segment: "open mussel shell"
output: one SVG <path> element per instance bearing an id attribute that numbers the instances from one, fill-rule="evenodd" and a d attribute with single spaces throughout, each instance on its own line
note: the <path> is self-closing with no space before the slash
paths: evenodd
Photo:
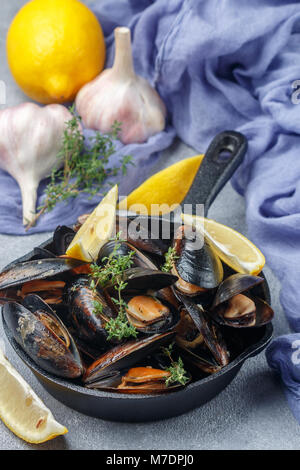
<path id="1" fill-rule="evenodd" d="M 99 388 L 97 389 L 120 393 L 131 394 L 150 394 L 165 393 L 173 391 L 183 387 L 183 385 L 179 383 L 174 383 L 167 385 L 166 380 L 172 375 L 167 370 L 157 369 L 150 366 L 139 366 L 130 369 L 126 372 L 121 374 L 120 372 L 113 375 L 105 380 L 86 386 L 89 388 Z"/>
<path id="2" fill-rule="evenodd" d="M 255 286 L 264 282 L 263 277 L 237 273 L 226 278 L 219 286 L 215 295 L 212 307 L 213 308 L 222 303 L 228 300 L 238 294 L 240 294 L 251 289 Z"/>
<path id="3" fill-rule="evenodd" d="M 47 249 L 42 247 L 35 247 L 33 250 L 33 259 L 45 259 L 56 258 L 56 256 L 54 253 Z"/>
<path id="4" fill-rule="evenodd" d="M 72 228 L 65 226 L 58 226 L 54 232 L 52 240 L 49 241 L 40 246 L 33 248 L 33 255 L 32 259 L 44 259 L 55 258 L 59 256 L 65 255 L 67 249 L 74 237 L 76 232 Z"/>
<path id="5" fill-rule="evenodd" d="M 178 345 L 179 351 L 180 351 L 180 355 L 183 359 L 185 363 L 190 364 L 199 369 L 206 374 L 213 374 L 220 371 L 223 368 L 217 362 L 209 350 L 205 345 L 199 346 L 195 349 L 190 349 L 182 345 Z"/>
<path id="6" fill-rule="evenodd" d="M 161 289 L 155 293 L 155 296 L 159 299 L 164 302 L 164 301 L 170 304 L 175 308 L 180 311 L 181 307 L 181 303 L 180 302 L 176 296 L 172 287 L 166 287 L 162 289 Z"/>
<path id="7" fill-rule="evenodd" d="M 176 344 L 181 347 L 189 349 L 195 349 L 199 346 L 204 344 L 204 340 L 202 335 L 189 314 L 185 308 L 182 308 L 180 315 L 180 320 L 178 324 L 175 329 L 176 333 Z"/>
<path id="8" fill-rule="evenodd" d="M 180 318 L 179 310 L 165 300 L 163 301 L 155 296 L 143 295 L 139 295 L 132 298 L 128 301 L 126 310 L 129 323 L 135 327 L 137 331 L 148 335 L 162 333 L 173 330 L 179 322 Z"/>
<path id="9" fill-rule="evenodd" d="M 166 333 L 149 336 L 139 340 L 133 340 L 117 346 L 113 348 L 101 356 L 92 364 L 88 368 L 84 376 L 84 383 L 87 384 L 99 383 L 103 379 L 109 377 L 117 371 L 127 369 L 138 363 L 155 350 L 166 344 L 170 343 L 174 336 L 174 332 L 168 332 Z"/>
<path id="10" fill-rule="evenodd" d="M 4 320 L 15 340 L 37 365 L 54 375 L 67 378 L 77 378 L 81 376 L 83 372 L 83 368 L 78 350 L 72 337 L 65 326 L 49 306 L 41 299 L 35 295 L 30 295 L 24 299 L 24 305 L 14 302 L 8 302 L 3 307 L 3 314 Z"/>
<path id="11" fill-rule="evenodd" d="M 172 285 L 176 282 L 178 278 L 172 274 L 160 271 L 156 269 L 155 270 L 138 267 L 134 267 L 129 269 L 124 272 L 123 279 L 127 285 L 123 292 L 127 294 L 133 294 L 143 292 L 145 293 L 149 291 L 154 292 L 164 288 Z M 114 291 L 114 286 L 109 284 L 106 288 L 110 293 Z"/>
<path id="12" fill-rule="evenodd" d="M 68 324 L 68 329 L 70 332 L 76 344 L 77 348 L 80 353 L 83 362 L 85 366 L 87 366 L 93 362 L 103 354 L 103 347 L 99 348 L 98 347 L 83 340 L 78 336 L 77 336 L 75 331 L 72 326 Z"/>
<path id="13" fill-rule="evenodd" d="M 173 224 L 167 220 L 165 221 L 157 217 L 155 218 L 141 215 L 132 217 L 120 216 L 117 217 L 117 231 L 122 233 L 122 237 L 126 237 L 127 241 L 139 250 L 145 251 L 151 254 L 159 256 L 163 256 L 170 246 L 170 241 L 173 237 Z"/>
<path id="14" fill-rule="evenodd" d="M 67 250 L 75 235 L 75 231 L 71 228 L 66 226 L 58 226 L 55 231 L 53 235 L 53 241 L 52 245 L 55 255 L 60 256 L 65 254 Z"/>
<path id="15" fill-rule="evenodd" d="M 107 391 L 117 391 L 117 388 L 121 381 L 122 372 L 117 370 L 109 372 L 108 372 L 106 376 L 98 379 L 98 382 L 95 378 L 95 381 L 90 383 L 85 383 L 86 388 L 102 390 Z"/>
<path id="16" fill-rule="evenodd" d="M 222 367 L 226 366 L 229 362 L 229 353 L 223 337 L 219 328 L 217 324 L 212 321 L 209 316 L 204 310 L 201 305 L 197 305 L 184 296 L 181 296 L 181 299 L 184 305 L 186 310 L 190 316 L 203 339 L 203 341 L 215 359 L 217 363 Z"/>
<path id="17" fill-rule="evenodd" d="M 35 294 L 29 294 L 23 299 L 22 304 L 22 305 L 33 313 L 34 313 L 38 311 L 42 311 L 47 313 L 51 316 L 55 317 L 60 324 L 61 324 L 63 328 L 65 328 L 62 322 L 49 305 L 39 296 Z"/>
<path id="18" fill-rule="evenodd" d="M 192 227 L 186 226 L 182 226 L 177 230 L 173 244 L 177 258 L 174 264 L 173 270 L 174 274 L 178 275 L 180 280 L 176 284 L 176 288 L 186 295 L 197 295 L 203 291 L 216 288 L 223 279 L 223 268 L 221 260 L 214 252 L 206 239 L 199 237 Z"/>
<path id="19" fill-rule="evenodd" d="M 146 256 L 130 243 L 126 241 L 115 241 L 113 240 L 108 242 L 101 248 L 98 256 L 97 263 L 100 267 L 103 263 L 103 259 L 111 256 L 113 252 L 115 257 L 122 256 L 128 256 L 131 252 L 135 253 L 132 258 L 132 263 L 133 261 L 132 267 L 141 267 L 151 269 L 157 269 L 157 267 L 150 258 Z M 117 250 L 115 248 L 117 244 Z"/>
<path id="20" fill-rule="evenodd" d="M 220 324 L 236 328 L 241 328 L 260 327 L 272 321 L 274 314 L 273 309 L 262 299 L 255 297 L 250 297 L 240 294 L 239 294 L 214 308 L 210 313 L 213 319 Z"/>
<path id="21" fill-rule="evenodd" d="M 2 305 L 7 302 L 10 301 L 19 301 L 20 299 L 19 295 L 18 294 L 18 289 L 13 287 L 13 288 L 1 290 L 0 293 L 1 304 L 0 305 Z"/>
<path id="22" fill-rule="evenodd" d="M 17 286 L 29 281 L 51 277 L 51 278 L 67 272 L 85 264 L 84 262 L 71 258 L 51 258 L 49 259 L 45 259 L 35 260 L 18 263 L 0 273 L 0 290 L 10 287 Z"/>
<path id="23" fill-rule="evenodd" d="M 105 328 L 107 321 L 114 317 L 114 313 L 108 304 L 104 294 L 98 289 L 96 292 L 90 288 L 88 278 L 82 276 L 71 283 L 68 289 L 68 296 L 69 318 L 76 335 L 88 344 L 95 346 L 101 350 L 105 349 L 107 346 L 107 340 L 108 334 Z M 101 311 L 97 310 L 95 305 L 101 305 Z"/>
<path id="24" fill-rule="evenodd" d="M 62 304 L 63 300 L 64 288 L 65 288 L 66 282 L 59 280 L 53 280 L 45 279 L 43 280 L 36 280 L 25 283 L 17 290 L 17 294 L 23 299 L 27 295 L 33 293 L 37 294 L 48 304 L 56 304 L 54 305 Z"/>
<path id="25" fill-rule="evenodd" d="M 219 324 L 239 328 L 260 327 L 270 322 L 274 315 L 272 308 L 263 300 L 257 297 L 252 296 L 249 292 L 252 288 L 264 282 L 264 279 L 258 276 L 253 276 L 245 274 L 239 274 L 237 273 L 225 279 L 218 288 L 215 298 L 209 313 L 212 318 Z"/>
<path id="26" fill-rule="evenodd" d="M 216 360 L 206 345 L 202 334 L 196 326 L 190 315 L 184 307 L 181 312 L 181 320 L 176 329 L 176 345 L 179 351 L 180 357 L 181 355 L 186 363 L 195 367 L 206 374 L 211 374 L 219 371 L 222 367 Z"/>
<path id="27" fill-rule="evenodd" d="M 265 325 L 273 320 L 274 315 L 274 311 L 273 310 L 267 302 L 262 299 L 254 297 L 254 299 L 256 306 L 256 322 L 255 326 L 258 327 Z"/>

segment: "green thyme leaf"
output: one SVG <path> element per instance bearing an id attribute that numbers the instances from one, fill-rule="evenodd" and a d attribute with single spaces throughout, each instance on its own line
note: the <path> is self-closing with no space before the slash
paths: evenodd
<path id="1" fill-rule="evenodd" d="M 178 383 L 182 385 L 185 385 L 189 380 L 189 376 L 188 378 L 187 373 L 184 367 L 184 364 L 180 356 L 177 362 L 173 360 L 172 355 L 174 343 L 171 343 L 168 347 L 164 347 L 162 348 L 162 352 L 170 359 L 171 365 L 167 368 L 166 369 L 171 375 L 167 378 L 166 379 L 166 385 L 169 386 L 174 383 Z"/>
<path id="2" fill-rule="evenodd" d="M 110 166 L 110 158 L 115 153 L 116 149 L 113 141 L 117 139 L 121 129 L 121 123 L 115 122 L 112 127 L 111 133 L 104 135 L 97 131 L 89 141 L 89 145 L 85 145 L 84 137 L 81 131 L 81 118 L 76 115 L 74 106 L 69 109 L 73 117 L 67 122 L 63 137 L 63 143 L 61 151 L 57 155 L 58 160 L 63 163 L 63 168 L 54 169 L 51 174 L 50 181 L 45 190 L 45 199 L 43 204 L 38 208 L 38 212 L 32 223 L 27 226 L 27 230 L 34 225 L 41 215 L 54 209 L 57 204 L 61 202 L 65 202 L 83 193 L 87 193 L 91 198 L 97 195 L 103 195 L 103 188 L 107 183 L 107 179 L 112 176 L 125 175 L 129 165 L 133 165 L 132 157 L 128 155 L 124 156 L 118 166 Z"/>
<path id="3" fill-rule="evenodd" d="M 94 309 L 93 311 L 96 316 L 101 316 L 103 313 L 103 308 L 104 310 L 103 304 L 98 301 L 94 301 Z"/>
<path id="4" fill-rule="evenodd" d="M 166 379 L 166 385 L 168 386 L 172 384 L 173 383 L 179 383 L 183 385 L 185 385 L 189 380 L 189 379 L 186 374 L 183 361 L 182 360 L 180 356 L 177 362 L 172 361 L 174 362 L 172 364 L 169 368 L 165 369 L 170 372 L 171 376 Z"/>
<path id="5" fill-rule="evenodd" d="M 105 328 L 108 332 L 108 340 L 115 339 L 120 340 L 125 338 L 132 337 L 136 338 L 137 336 L 137 332 L 135 328 L 131 325 L 128 322 L 126 318 L 125 319 L 119 314 L 117 318 L 113 319 L 111 319 L 106 323 Z"/>
<path id="6" fill-rule="evenodd" d="M 118 308 L 118 316 L 109 320 L 104 327 L 108 332 L 108 340 L 112 339 L 116 339 L 120 340 L 124 338 L 133 337 L 137 337 L 137 331 L 128 321 L 126 313 L 127 304 L 122 297 L 122 293 L 128 284 L 124 280 L 124 272 L 132 266 L 135 253 L 134 250 L 123 256 L 117 254 L 120 247 L 121 239 L 121 233 L 119 232 L 114 239 L 115 243 L 112 253 L 107 257 L 102 258 L 102 266 L 98 266 L 96 263 L 91 264 L 90 285 L 91 289 L 96 292 L 98 287 L 104 288 L 109 284 L 113 284 L 117 295 L 117 298 L 112 298 L 112 300 Z M 96 303 L 94 313 L 99 314 L 99 307 Z"/>
<path id="7" fill-rule="evenodd" d="M 162 271 L 166 272 L 170 272 L 175 262 L 179 257 L 176 254 L 175 248 L 169 247 L 169 248 L 166 254 L 165 255 L 165 262 L 161 269 Z"/>

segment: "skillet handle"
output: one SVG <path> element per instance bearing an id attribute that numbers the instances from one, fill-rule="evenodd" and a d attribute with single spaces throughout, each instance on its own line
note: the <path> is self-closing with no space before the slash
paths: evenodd
<path id="1" fill-rule="evenodd" d="M 182 204 L 192 204 L 192 213 L 196 214 L 196 204 L 204 204 L 204 215 L 206 216 L 210 206 L 218 194 L 233 174 L 242 161 L 247 150 L 247 140 L 245 136 L 240 133 L 233 131 L 224 131 L 216 136 L 212 141 L 208 148 L 190 189 Z"/>

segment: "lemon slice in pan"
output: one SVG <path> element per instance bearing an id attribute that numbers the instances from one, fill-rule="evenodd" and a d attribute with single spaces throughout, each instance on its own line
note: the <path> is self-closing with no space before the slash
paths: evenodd
<path id="1" fill-rule="evenodd" d="M 6 426 L 15 434 L 22 439 L 30 443 L 38 444 L 49 440 L 68 432 L 67 428 L 58 423 L 54 418 L 50 410 L 44 404 L 18 372 L 9 362 L 0 349 L 0 417 Z"/>
<path id="2" fill-rule="evenodd" d="M 257 247 L 248 239 L 240 233 L 229 227 L 207 218 L 186 214 L 182 214 L 182 219 L 185 224 L 193 225 L 205 235 L 214 250 L 222 260 L 224 262 L 237 272 L 255 275 L 259 274 L 265 265 L 265 257 Z"/>
<path id="3" fill-rule="evenodd" d="M 89 262 L 96 260 L 101 247 L 112 237 L 115 226 L 116 216 L 116 207 L 118 196 L 118 189 L 117 185 L 111 189 L 89 216 L 76 234 L 73 240 L 66 251 L 67 256 Z"/>

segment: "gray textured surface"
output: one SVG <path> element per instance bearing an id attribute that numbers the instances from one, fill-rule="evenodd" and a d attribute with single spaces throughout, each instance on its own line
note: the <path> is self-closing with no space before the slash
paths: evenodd
<path id="1" fill-rule="evenodd" d="M 149 424 L 122 424 L 106 422 L 88 417 L 69 409 L 47 394 L 34 377 L 15 355 L 10 346 L 6 342 L 6 352 L 9 359 L 49 407 L 57 419 L 69 428 L 69 433 L 64 437 L 56 439 L 40 446 L 41 449 L 190 449 L 299 449 L 300 428 L 294 419 L 287 405 L 280 384 L 269 370 L 263 353 L 247 362 L 229 387 L 208 404 L 181 417 Z M 5 35 L 9 23 L 21 4 L 27 3 L 19 0 L 4 1 L 0 4 L 0 80 L 5 80 L 7 87 L 7 105 L 14 105 L 26 99 L 14 83 L 6 66 L 5 51 Z M 247 233 L 244 214 L 244 202 L 232 189 L 229 183 L 216 200 L 208 216 L 229 225 L 243 233 Z M 0 269 L 9 262 L 28 251 L 33 247 L 47 238 L 48 234 L 23 237 L 0 236 Z M 289 331 L 278 297 L 280 287 L 274 275 L 266 267 L 265 272 L 271 287 L 272 301 L 276 314 L 274 323 L 276 336 Z M 39 447 L 26 444 L 18 439 L 0 422 L 0 449 L 33 449 Z M 177 143 L 164 155 L 163 164 L 165 166 L 181 158 L 193 155 L 193 151 L 182 144 Z"/>

